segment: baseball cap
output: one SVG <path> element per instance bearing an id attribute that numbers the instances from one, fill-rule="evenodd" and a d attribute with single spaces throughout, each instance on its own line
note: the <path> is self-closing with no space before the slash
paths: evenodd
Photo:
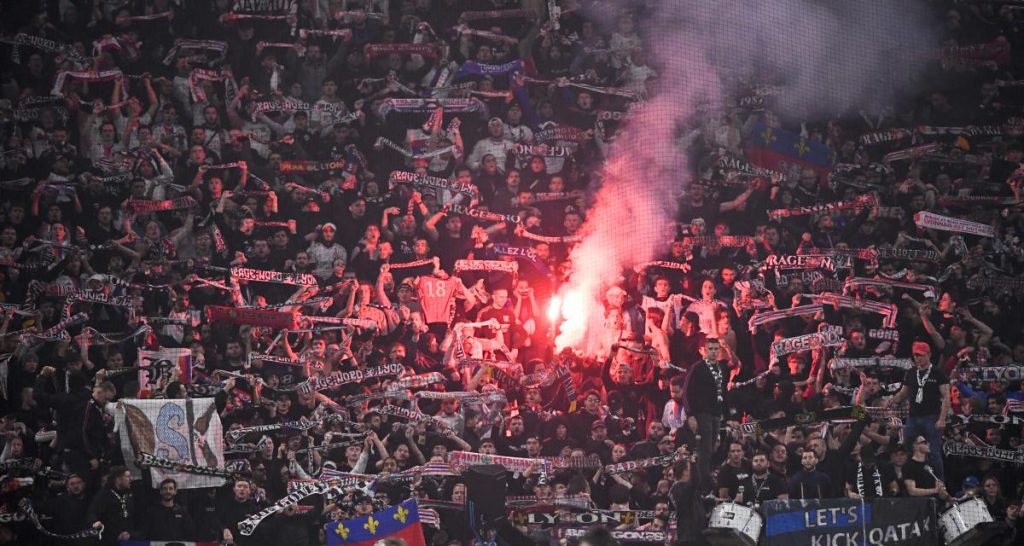
<path id="1" fill-rule="evenodd" d="M 931 348 L 929 344 L 925 342 L 921 341 L 917 341 L 912 344 L 912 353 L 916 354 L 919 353 L 931 355 Z"/>
<path id="2" fill-rule="evenodd" d="M 498 117 L 492 117 L 488 122 L 488 124 L 504 125 L 504 123 L 502 119 Z"/>
<path id="3" fill-rule="evenodd" d="M 970 475 L 965 478 L 962 485 L 963 489 L 974 488 L 980 486 L 980 481 L 976 476 Z"/>
<path id="4" fill-rule="evenodd" d="M 595 430 L 599 428 L 603 428 L 605 429 L 607 428 L 603 420 L 599 419 L 598 419 L 593 422 L 591 426 L 591 430 Z"/>

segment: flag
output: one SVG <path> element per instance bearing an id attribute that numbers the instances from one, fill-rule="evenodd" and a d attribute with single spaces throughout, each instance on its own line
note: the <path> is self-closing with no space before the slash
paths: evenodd
<path id="1" fill-rule="evenodd" d="M 788 174 L 793 166 L 813 169 L 823 181 L 829 174 L 835 159 L 834 153 L 824 144 L 803 137 L 799 134 L 776 128 L 769 127 L 763 123 L 758 123 L 753 130 L 746 153 L 750 162 L 760 167 Z"/>
<path id="2" fill-rule="evenodd" d="M 158 384 L 164 379 L 168 381 L 177 380 L 187 385 L 192 384 L 192 357 L 191 350 L 187 348 L 163 348 L 156 351 L 140 350 L 138 355 L 139 371 L 139 388 L 140 392 L 153 390 L 159 388 Z"/>
<path id="3" fill-rule="evenodd" d="M 361 546 L 372 546 L 383 539 L 402 539 L 407 546 L 426 546 L 417 505 L 413 498 L 399 504 L 367 516 L 348 520 L 327 523 L 324 527 L 328 546 L 354 545 Z"/>

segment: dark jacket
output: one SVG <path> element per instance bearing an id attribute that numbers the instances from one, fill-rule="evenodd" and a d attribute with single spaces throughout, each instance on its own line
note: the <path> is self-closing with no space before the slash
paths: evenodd
<path id="1" fill-rule="evenodd" d="M 137 526 L 139 514 L 134 495 L 130 490 L 122 492 L 107 488 L 98 493 L 91 504 L 88 514 L 87 521 L 92 522 L 99 521 L 103 523 L 104 530 L 101 544 L 113 545 L 118 543 L 118 536 L 123 532 L 128 532 L 133 539 L 141 536 Z"/>
<path id="2" fill-rule="evenodd" d="M 793 475 L 789 482 L 789 499 L 821 499 L 831 497 L 832 483 L 827 474 L 816 469 L 810 472 L 803 469 Z"/>
<path id="3" fill-rule="evenodd" d="M 141 533 L 143 538 L 153 541 L 189 541 L 196 539 L 196 527 L 192 518 L 183 506 L 176 504 L 169 508 L 158 503 L 147 510 L 141 524 Z"/>
<path id="4" fill-rule="evenodd" d="M 716 363 L 720 372 L 720 382 L 716 382 L 707 361 L 700 361 L 691 366 L 685 385 L 686 401 L 686 408 L 689 414 L 703 413 L 721 416 L 724 410 L 723 401 L 717 397 L 720 392 L 724 398 L 729 372 L 723 368 L 722 363 Z"/>

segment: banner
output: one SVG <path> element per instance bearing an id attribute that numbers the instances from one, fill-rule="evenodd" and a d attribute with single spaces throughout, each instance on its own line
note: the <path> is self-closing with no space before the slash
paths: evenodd
<path id="1" fill-rule="evenodd" d="M 864 420 L 870 417 L 861 406 L 845 406 L 817 412 L 812 411 L 740 424 L 739 428 L 742 432 L 750 434 L 761 434 L 766 431 L 784 428 L 794 425 L 804 426 L 822 422 L 832 421 L 838 419 L 850 419 Z"/>
<path id="2" fill-rule="evenodd" d="M 124 399 L 119 404 L 116 416 L 121 439 L 122 452 L 126 461 L 135 461 L 137 457 L 144 453 L 175 463 L 218 469 L 224 468 L 222 425 L 213 398 L 173 399 L 156 400 Z M 176 479 L 179 489 L 218 487 L 226 483 L 223 477 L 171 471 L 153 466 L 151 470 L 152 487 L 158 487 L 161 481 L 167 478 Z M 135 479 L 140 479 L 141 475 L 130 465 Z"/>
<path id="3" fill-rule="evenodd" d="M 389 541 L 407 546 L 426 546 L 419 514 L 419 510 L 415 499 L 409 499 L 399 504 L 371 514 L 367 516 L 325 524 L 324 528 L 328 546 L 350 545 L 355 546 L 371 546 Z"/>
<path id="4" fill-rule="evenodd" d="M 649 544 L 653 543 L 666 544 L 673 543 L 675 539 L 675 532 L 670 530 L 636 529 L 614 529 L 609 531 L 613 539 L 621 543 L 640 543 Z M 556 537 L 567 539 L 573 544 L 584 536 L 591 529 L 587 527 L 581 527 L 571 526 L 569 527 L 560 527 L 556 528 Z"/>
<path id="5" fill-rule="evenodd" d="M 163 379 L 171 380 L 174 368 L 178 370 L 177 380 L 187 385 L 192 384 L 192 358 L 191 349 L 185 348 L 163 348 L 157 351 L 140 350 L 138 355 L 139 369 L 138 374 L 139 388 L 140 392 L 155 390 Z"/>
<path id="6" fill-rule="evenodd" d="M 932 499 L 910 498 L 859 500 L 843 498 L 816 500 L 771 500 L 763 503 L 762 508 L 765 518 L 765 546 L 821 546 L 869 544 L 873 546 L 931 546 L 940 543 L 937 533 L 936 508 Z"/>

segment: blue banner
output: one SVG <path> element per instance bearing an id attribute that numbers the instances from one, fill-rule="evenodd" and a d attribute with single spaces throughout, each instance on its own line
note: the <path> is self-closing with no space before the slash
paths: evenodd
<path id="1" fill-rule="evenodd" d="M 765 520 L 765 546 L 925 546 L 939 544 L 936 511 L 934 500 L 905 498 L 862 500 L 839 498 L 815 500 L 774 500 L 762 504 Z"/>

